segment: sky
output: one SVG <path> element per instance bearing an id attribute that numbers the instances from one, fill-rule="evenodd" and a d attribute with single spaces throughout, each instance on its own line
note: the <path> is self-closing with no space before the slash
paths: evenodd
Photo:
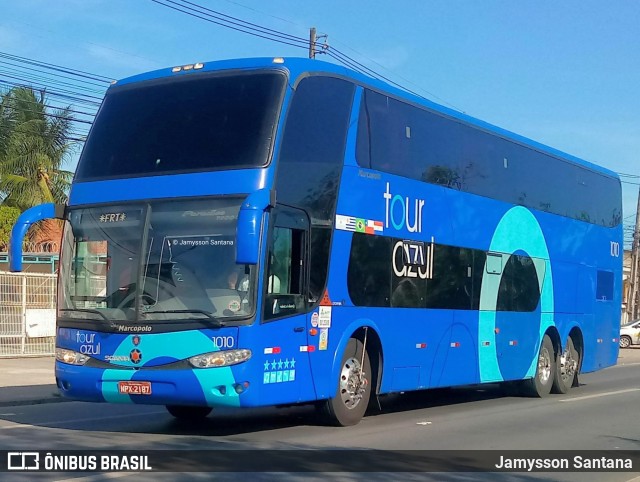
<path id="1" fill-rule="evenodd" d="M 310 26 L 327 35 L 328 44 L 381 75 L 433 101 L 623 174 L 623 215 L 628 239 L 634 224 L 640 176 L 640 2 L 625 0 L 472 0 L 364 0 L 308 2 L 280 0 L 190 0 L 212 10 L 291 35 L 308 39 Z M 307 50 L 253 36 L 181 13 L 151 0 L 0 0 L 0 52 L 81 70 L 116 79 L 154 69 L 196 62 L 245 57 L 308 56 Z M 324 54 L 316 58 L 338 63 Z M 158 0 L 171 6 L 170 0 Z"/>

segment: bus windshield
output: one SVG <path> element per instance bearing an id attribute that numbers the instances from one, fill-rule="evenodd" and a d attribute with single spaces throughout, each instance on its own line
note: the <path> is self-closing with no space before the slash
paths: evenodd
<path id="1" fill-rule="evenodd" d="M 283 73 L 263 72 L 213 74 L 209 73 L 151 81 L 111 88 L 105 98 L 79 161 L 75 181 L 80 182 L 99 179 L 157 175 L 175 173 L 265 166 L 269 161 L 273 139 L 286 78 Z"/>
<path id="2" fill-rule="evenodd" d="M 211 200 L 159 202 L 142 205 L 117 205 L 75 209 L 70 212 L 64 238 L 59 313 L 60 319 L 101 321 L 140 321 L 146 324 L 158 321 L 195 320 L 223 322 L 246 320 L 253 312 L 255 270 L 249 266 L 235 264 L 235 231 L 240 202 L 238 198 Z"/>

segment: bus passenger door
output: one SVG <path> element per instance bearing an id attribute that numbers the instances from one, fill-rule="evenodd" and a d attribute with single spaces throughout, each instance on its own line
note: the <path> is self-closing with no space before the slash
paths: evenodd
<path id="1" fill-rule="evenodd" d="M 280 205 L 273 210 L 269 231 L 267 257 L 263 274 L 263 319 L 261 328 L 261 341 L 264 345 L 262 399 L 269 404 L 292 403 L 315 399 L 315 390 L 312 382 L 306 343 L 307 308 L 306 291 L 306 273 L 308 262 L 309 219 L 303 211 Z"/>

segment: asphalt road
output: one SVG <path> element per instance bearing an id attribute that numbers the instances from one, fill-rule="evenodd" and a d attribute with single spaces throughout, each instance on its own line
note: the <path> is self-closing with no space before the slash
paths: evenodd
<path id="1" fill-rule="evenodd" d="M 368 416 L 357 426 L 346 428 L 323 427 L 310 407 L 243 411 L 219 410 L 197 425 L 177 423 L 162 407 L 91 404 L 78 402 L 0 407 L 0 450 L 74 450 L 90 448 L 98 450 L 195 449 L 244 449 L 248 450 L 337 448 L 399 450 L 598 450 L 640 450 L 640 348 L 622 350 L 618 366 L 595 373 L 580 375 L 581 387 L 572 389 L 567 395 L 556 395 L 542 399 L 520 398 L 507 395 L 497 386 L 470 387 L 405 394 L 381 400 L 382 410 Z M 363 474 L 351 473 L 309 474 L 252 474 L 252 480 L 455 480 L 496 480 L 631 481 L 640 482 L 640 473 L 448 473 Z M 95 474 L 50 474 L 8 475 L 2 480 L 57 480 L 89 482 L 123 477 L 138 480 L 206 480 L 208 474 L 127 474 L 123 473 Z M 238 480 L 238 474 L 216 474 L 215 480 Z"/>

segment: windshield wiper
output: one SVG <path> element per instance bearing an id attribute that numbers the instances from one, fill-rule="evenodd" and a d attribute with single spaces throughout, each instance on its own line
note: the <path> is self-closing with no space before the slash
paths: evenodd
<path id="1" fill-rule="evenodd" d="M 71 313 L 75 312 L 84 313 L 88 313 L 98 315 L 103 319 L 106 321 L 110 321 L 109 320 L 104 314 L 97 310 L 90 309 L 86 309 L 74 308 L 72 309 L 60 309 L 61 312 L 67 312 Z"/>
<path id="2" fill-rule="evenodd" d="M 60 309 L 59 312 L 74 313 L 87 313 L 99 316 L 111 326 L 109 327 L 114 327 L 115 325 L 113 321 L 109 319 L 106 315 L 98 310 L 90 309 L 72 308 L 74 309 Z"/>
<path id="3" fill-rule="evenodd" d="M 203 310 L 191 309 L 183 309 L 181 310 L 173 310 L 155 311 L 141 312 L 140 314 L 147 318 L 149 315 L 160 314 L 197 314 L 204 315 L 214 326 L 219 327 L 223 326 L 224 323 L 219 319 L 214 317 L 211 313 Z M 174 320 L 157 320 L 160 321 L 176 321 Z"/>

